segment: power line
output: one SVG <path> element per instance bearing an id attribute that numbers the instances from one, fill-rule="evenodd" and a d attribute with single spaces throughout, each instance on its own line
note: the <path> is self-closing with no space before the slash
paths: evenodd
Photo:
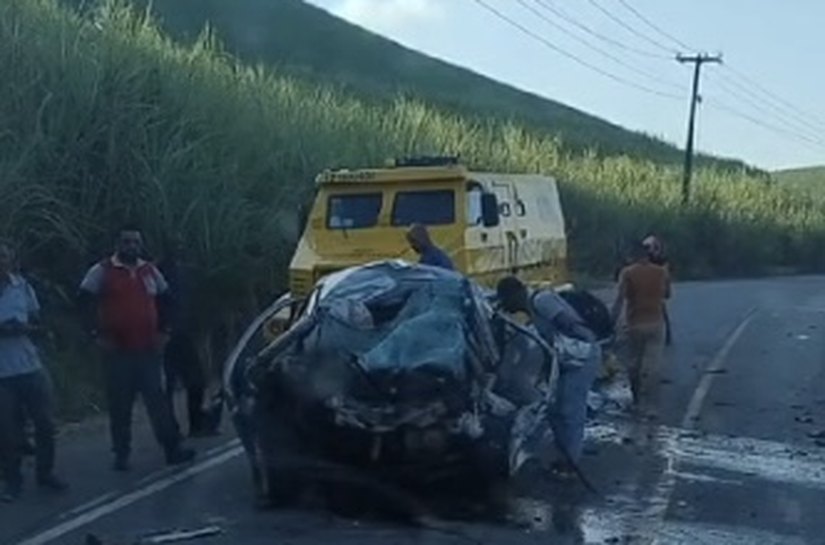
<path id="1" fill-rule="evenodd" d="M 767 89 L 754 80 L 732 66 L 725 64 L 726 68 L 741 80 L 747 83 L 752 87 L 744 85 L 735 79 L 727 76 L 723 72 L 720 76 L 749 96 L 781 115 L 783 117 L 771 116 L 789 130 L 761 120 L 724 104 L 716 103 L 717 108 L 766 128 L 804 141 L 810 144 L 823 146 L 820 136 L 825 129 L 825 121 L 815 115 L 805 111 Z M 696 50 L 659 26 L 632 5 L 629 0 L 617 0 L 622 6 L 639 20 L 659 35 L 687 50 Z M 671 51 L 670 47 L 664 45 L 636 29 L 598 4 L 595 0 L 588 0 L 598 9 L 625 28 L 649 42 Z M 765 115 L 764 107 L 760 107 L 728 87 L 727 92 L 756 106 L 760 114 Z M 793 123 L 786 118 L 794 118 L 797 124 Z M 804 125 L 807 129 L 802 129 L 798 124 Z M 761 92 L 761 96 L 753 89 Z M 815 136 L 809 132 L 815 131 Z"/>
<path id="2" fill-rule="evenodd" d="M 631 53 L 652 58 L 671 60 L 671 56 L 635 47 L 594 30 L 558 8 L 558 6 L 549 4 L 543 0 L 535 0 L 537 4 L 564 20 L 570 24 L 575 26 L 586 33 L 606 43 Z"/>
<path id="3" fill-rule="evenodd" d="M 683 49 L 695 51 L 696 49 L 686 44 L 664 30 L 636 9 L 626 0 L 617 0 L 623 6 L 647 26 L 665 38 L 668 39 Z"/>
<path id="4" fill-rule="evenodd" d="M 524 0 L 516 0 L 520 5 L 529 10 L 543 21 L 582 44 L 586 47 L 600 54 L 627 69 L 633 72 L 659 84 L 667 86 L 681 91 L 681 86 L 672 82 L 666 81 L 657 76 L 639 68 L 627 62 L 607 51 L 594 45 L 590 42 L 551 19 Z"/>
<path id="5" fill-rule="evenodd" d="M 762 98 L 748 88 L 742 85 L 735 80 L 726 77 L 721 73 L 715 83 L 724 91 L 738 100 L 749 104 L 764 116 L 771 117 L 791 130 L 801 133 L 805 133 L 825 146 L 825 141 L 820 139 L 825 135 L 825 129 L 809 123 L 803 118 L 798 118 L 789 115 L 785 110 Z M 766 108 L 770 110 L 775 113 L 767 112 Z M 795 119 L 795 123 L 788 118 Z"/>
<path id="6" fill-rule="evenodd" d="M 677 53 L 676 49 L 668 46 L 659 41 L 654 39 L 638 30 L 621 19 L 605 8 L 595 0 L 588 0 L 591 5 L 592 5 L 607 17 L 632 34 L 656 47 L 673 55 Z"/>
<path id="7" fill-rule="evenodd" d="M 545 38 L 509 17 L 487 3 L 483 0 L 472 0 L 486 10 L 528 36 L 541 43 L 546 47 L 591 70 L 619 83 L 653 95 L 671 99 L 682 100 L 683 97 L 670 93 L 660 91 L 632 81 L 612 73 L 597 66 L 573 54 L 554 44 Z"/>
<path id="8" fill-rule="evenodd" d="M 821 126 L 825 127 L 825 122 L 818 115 L 805 111 L 767 89 L 745 74 L 731 66 L 726 67 L 736 76 L 747 83 L 767 97 L 781 104 L 798 115 L 802 116 L 802 118 L 812 120 Z"/>
<path id="9" fill-rule="evenodd" d="M 623 77 L 602 68 L 560 47 L 526 26 L 509 17 L 483 0 L 472 0 L 493 15 L 549 49 L 601 75 L 626 86 L 661 97 L 680 100 L 685 97 L 654 89 Z M 807 135 L 765 121 L 715 99 L 705 101 L 713 108 L 747 121 L 769 131 L 790 137 L 818 151 L 825 149 L 823 143 Z M 683 59 L 689 59 L 678 54 L 678 50 L 638 30 L 605 8 L 596 0 L 587 1 L 607 17 L 632 34 L 661 50 Z M 807 113 L 763 87 L 752 79 L 732 67 L 725 65 L 736 76 L 749 83 L 763 94 L 799 115 L 808 117 L 817 122 L 825 124 L 817 117 Z M 533 0 L 538 4 L 591 35 L 614 45 L 621 42 L 597 33 L 568 15 L 549 6 L 546 0 Z M 659 28 L 625 1 L 618 0 L 641 20 L 674 42 L 688 49 L 693 49 Z M 531 10 L 535 15 L 536 10 L 519 0 L 522 6 Z M 548 21 L 542 14 L 541 18 L 558 28 L 562 28 L 557 23 Z M 631 51 L 643 51 L 627 46 L 622 48 Z M 603 52 L 588 42 L 584 41 L 590 48 Z M 612 58 L 612 59 L 625 67 L 625 63 Z M 782 124 L 789 125 L 789 121 L 783 120 Z M 739 83 L 738 88 L 748 89 Z M 665 59 L 664 55 L 653 54 Z M 570 34 L 568 30 L 564 29 L 565 33 Z M 577 35 L 576 40 L 582 41 Z"/>
<path id="10" fill-rule="evenodd" d="M 825 150 L 825 146 L 818 142 L 807 137 L 782 128 L 766 122 L 741 111 L 715 99 L 707 99 L 706 103 L 714 108 L 728 113 L 733 116 L 738 117 L 772 132 L 779 133 L 789 136 L 807 144 L 813 149 L 821 152 Z"/>

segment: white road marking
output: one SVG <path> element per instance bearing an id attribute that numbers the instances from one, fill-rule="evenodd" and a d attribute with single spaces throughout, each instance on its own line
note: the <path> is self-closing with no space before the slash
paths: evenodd
<path id="1" fill-rule="evenodd" d="M 797 445 L 768 440 L 710 434 L 696 435 L 679 428 L 660 426 L 651 431 L 651 441 L 668 445 L 671 449 L 661 454 L 673 460 L 674 465 L 690 464 L 690 467 L 672 471 L 672 477 L 696 481 L 716 482 L 728 485 L 743 484 L 752 478 L 779 484 L 787 484 L 817 490 L 825 490 L 825 450 L 802 444 Z M 613 442 L 620 445 L 624 437 L 633 436 L 637 425 L 631 422 L 603 423 L 588 429 L 588 437 L 597 442 Z M 721 471 L 725 474 L 708 474 L 708 471 Z"/>
<path id="2" fill-rule="evenodd" d="M 234 440 L 222 452 L 184 469 L 178 469 L 175 473 L 162 477 L 101 504 L 99 500 L 89 504 L 100 504 L 92 508 L 33 536 L 18 542 L 17 545 L 43 545 L 67 534 L 116 511 L 120 510 L 141 500 L 164 490 L 182 481 L 186 480 L 235 458 L 243 452 L 238 440 Z"/>
<path id="3" fill-rule="evenodd" d="M 688 463 L 706 469 L 713 469 L 760 479 L 771 482 L 789 484 L 814 489 L 825 490 L 825 461 L 819 454 L 808 454 L 804 456 L 796 456 L 788 449 L 788 445 L 767 441 L 739 438 L 708 438 L 704 439 L 685 439 L 679 440 L 672 456 L 681 463 Z"/>
<path id="4" fill-rule="evenodd" d="M 679 437 L 674 434 L 667 433 L 658 438 L 664 443 L 656 449 L 666 456 L 666 465 L 653 487 L 653 492 L 644 504 L 636 523 L 636 527 L 645 542 L 653 544 L 661 543 L 662 529 L 665 522 L 665 518 L 677 481 L 677 456 L 673 455 L 677 452 Z M 726 358 L 757 313 L 757 307 L 751 309 L 737 326 L 728 336 L 720 349 L 709 362 L 697 387 L 692 396 L 682 420 L 682 428 L 686 430 L 693 429 L 703 406 L 706 397 L 719 371 L 723 368 Z"/>
<path id="5" fill-rule="evenodd" d="M 657 537 L 660 541 L 669 545 L 691 545 L 702 544 L 725 545 L 805 545 L 806 541 L 799 537 L 780 534 L 764 530 L 728 525 L 699 523 L 680 521 L 663 521 Z M 633 543 L 650 536 L 634 532 L 627 524 L 627 520 L 613 509 L 607 508 L 590 508 L 583 511 L 581 517 L 582 543 L 606 543 L 610 542 Z"/>
<path id="6" fill-rule="evenodd" d="M 730 486 L 740 486 L 744 484 L 744 481 L 738 480 L 721 478 L 700 473 L 680 471 L 674 471 L 674 477 L 681 481 L 694 482 L 720 484 Z"/>
<path id="7" fill-rule="evenodd" d="M 121 488 L 120 490 L 113 490 L 75 507 L 57 516 L 57 520 L 63 520 L 74 517 L 102 504 L 109 502 L 125 493 Z M 170 467 L 149 474 L 130 486 L 132 489 L 141 487 L 149 483 L 151 483 L 180 471 L 180 468 Z M 239 439 L 233 439 L 210 449 L 200 454 L 203 462 L 217 455 L 226 450 L 233 448 L 239 444 Z"/>
<path id="8" fill-rule="evenodd" d="M 701 411 L 706 397 L 710 389 L 715 378 L 724 366 L 726 358 L 753 319 L 757 314 L 757 308 L 753 308 L 729 336 L 721 348 L 709 363 L 690 401 L 682 420 L 681 427 L 684 429 L 693 429 L 697 419 Z"/>
<path id="9" fill-rule="evenodd" d="M 661 541 L 670 545 L 691 545 L 702 544 L 725 545 L 804 545 L 808 543 L 805 539 L 795 536 L 783 535 L 769 531 L 723 525 L 714 525 L 679 521 L 665 523 L 660 536 Z"/>

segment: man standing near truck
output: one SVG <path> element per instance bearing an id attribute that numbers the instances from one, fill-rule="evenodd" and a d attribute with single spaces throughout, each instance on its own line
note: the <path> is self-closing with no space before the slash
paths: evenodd
<path id="1" fill-rule="evenodd" d="M 407 239 L 410 246 L 420 257 L 419 262 L 420 264 L 443 268 L 449 270 L 454 270 L 453 263 L 446 253 L 434 244 L 426 227 L 420 224 L 412 224 L 407 233 Z"/>
<path id="2" fill-rule="evenodd" d="M 138 392 L 142 396 L 155 437 L 164 450 L 166 462 L 171 465 L 186 463 L 192 460 L 195 454 L 193 450 L 181 448 L 181 440 L 163 390 L 162 354 L 168 339 L 167 326 L 170 295 L 167 282 L 155 266 L 141 259 L 143 244 L 142 234 L 138 228 L 129 226 L 120 230 L 114 255 L 103 259 L 88 271 L 80 286 L 81 303 L 92 335 L 103 352 L 112 443 L 115 458 L 113 468 L 117 471 L 128 471 L 130 466 L 132 409 Z M 97 326 L 93 326 L 95 307 L 97 311 Z"/>

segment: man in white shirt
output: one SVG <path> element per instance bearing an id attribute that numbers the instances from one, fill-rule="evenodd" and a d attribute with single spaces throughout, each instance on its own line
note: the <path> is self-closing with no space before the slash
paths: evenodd
<path id="1" fill-rule="evenodd" d="M 22 436 L 20 410 L 24 410 L 34 424 L 35 438 L 36 482 L 42 488 L 59 492 L 67 488 L 66 484 L 54 475 L 55 451 L 55 428 L 53 414 L 53 400 L 50 378 L 41 363 L 37 349 L 30 337 L 37 333 L 40 307 L 34 291 L 28 282 L 21 276 L 14 273 L 15 254 L 11 246 L 0 242 L 0 457 L 6 488 L 0 499 L 6 502 L 13 501 L 20 496 L 22 489 L 21 459 L 22 455 L 20 440 Z"/>

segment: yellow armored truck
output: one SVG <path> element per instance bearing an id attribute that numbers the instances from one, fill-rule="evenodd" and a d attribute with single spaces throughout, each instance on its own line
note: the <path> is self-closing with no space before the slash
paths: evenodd
<path id="1" fill-rule="evenodd" d="M 412 223 L 427 225 L 433 241 L 449 255 L 458 270 L 482 284 L 490 286 L 503 276 L 516 273 L 531 284 L 558 284 L 567 281 L 565 224 L 556 182 L 551 177 L 470 171 L 454 159 L 437 157 L 402 160 L 387 168 L 324 171 L 316 178 L 317 194 L 290 266 L 290 290 L 293 297 L 304 297 L 323 276 L 348 267 L 386 259 L 415 261 L 417 257 L 408 246 L 404 235 Z"/>

